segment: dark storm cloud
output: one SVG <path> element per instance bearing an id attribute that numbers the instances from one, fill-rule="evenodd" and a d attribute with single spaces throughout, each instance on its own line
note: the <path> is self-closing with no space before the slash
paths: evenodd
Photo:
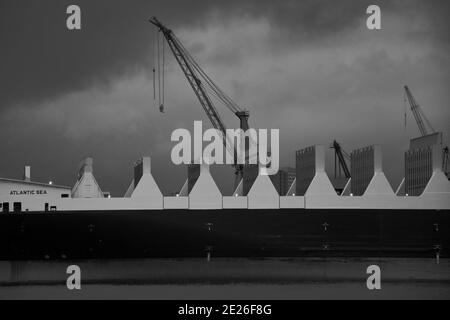
<path id="1" fill-rule="evenodd" d="M 260 0 L 238 1 L 201 0 L 185 1 L 132 1 L 80 0 L 76 1 L 58 0 L 33 1 L 29 0 L 3 0 L 1 4 L 0 50 L 0 108 L 4 109 L 20 103 L 33 107 L 44 99 L 56 97 L 60 95 L 84 89 L 94 85 L 107 85 L 115 77 L 148 67 L 151 53 L 152 29 L 147 20 L 154 15 L 159 17 L 166 23 L 176 29 L 201 27 L 207 20 L 207 15 L 214 14 L 217 24 L 221 20 L 226 21 L 232 17 L 266 17 L 277 32 L 275 37 L 284 45 L 305 44 L 363 22 L 365 9 L 370 1 L 339 1 L 339 6 L 333 0 L 277 1 Z M 67 6 L 76 3 L 82 8 L 82 31 L 69 31 L 65 28 L 66 10 Z M 392 1 L 379 1 L 385 8 L 396 7 Z M 228 59 L 234 58 L 230 54 Z"/>

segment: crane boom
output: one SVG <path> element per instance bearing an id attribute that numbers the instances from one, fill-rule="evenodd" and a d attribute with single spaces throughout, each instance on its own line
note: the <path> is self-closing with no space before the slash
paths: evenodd
<path id="1" fill-rule="evenodd" d="M 207 74 L 200 67 L 194 59 L 172 31 L 161 23 L 155 16 L 149 20 L 154 25 L 155 25 L 164 36 L 175 58 L 182 70 L 185 76 L 214 128 L 221 131 L 224 138 L 223 142 L 229 153 L 232 154 L 235 160 L 236 178 L 235 184 L 237 185 L 243 177 L 244 165 L 237 165 L 237 157 L 236 146 L 230 151 L 226 138 L 226 128 L 211 98 L 208 93 L 208 91 L 236 115 L 240 121 L 240 128 L 246 132 L 249 128 L 248 122 L 249 112 L 241 108 L 217 86 Z M 245 150 L 247 155 L 248 147 L 248 143 L 245 143 Z"/>
<path id="2" fill-rule="evenodd" d="M 429 134 L 429 132 L 426 126 L 427 124 L 430 129 L 431 129 L 431 133 L 434 133 L 435 131 L 431 124 L 423 112 L 419 104 L 417 103 L 408 86 L 405 86 L 405 91 L 413 114 L 422 136 L 425 136 Z"/>

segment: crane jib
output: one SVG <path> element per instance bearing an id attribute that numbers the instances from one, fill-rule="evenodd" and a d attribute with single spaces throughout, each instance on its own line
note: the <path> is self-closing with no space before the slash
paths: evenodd
<path id="1" fill-rule="evenodd" d="M 149 20 L 164 36 L 176 60 L 205 112 L 213 127 L 219 130 L 226 136 L 226 127 L 221 118 L 208 92 L 215 98 L 224 105 L 238 117 L 240 121 L 240 128 L 245 131 L 249 129 L 248 121 L 249 115 L 248 111 L 244 110 L 221 90 L 198 64 L 189 52 L 177 38 L 172 30 L 163 25 L 157 18 L 154 17 Z M 237 166 L 238 175 L 242 176 L 242 166 Z M 229 150 L 227 151 L 236 155 L 236 150 Z M 226 138 L 223 143 L 226 145 Z"/>

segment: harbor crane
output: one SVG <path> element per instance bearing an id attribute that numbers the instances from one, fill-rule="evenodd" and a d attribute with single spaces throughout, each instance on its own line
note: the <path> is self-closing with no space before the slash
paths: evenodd
<path id="1" fill-rule="evenodd" d="M 417 103 L 408 86 L 404 86 L 405 90 L 406 96 L 409 102 L 411 110 L 418 126 L 421 134 L 423 136 L 429 135 L 431 133 L 435 133 L 435 131 L 430 122 L 427 118 L 419 104 Z"/>
<path id="2" fill-rule="evenodd" d="M 350 156 L 344 151 L 339 143 L 335 140 L 332 145 L 331 148 L 335 150 L 335 178 L 337 177 L 337 173 L 339 170 L 339 176 L 341 176 L 342 170 L 346 179 L 350 179 L 351 177 L 350 169 L 349 168 L 346 161 L 346 157 L 349 158 Z"/>
<path id="3" fill-rule="evenodd" d="M 415 99 L 410 90 L 408 86 L 404 86 L 405 93 L 409 103 L 410 107 L 420 131 L 422 137 L 436 132 L 430 122 L 427 118 L 422 109 Z M 449 163 L 449 146 L 443 148 L 443 158 L 442 167 L 444 172 L 450 180 Z"/>
<path id="4" fill-rule="evenodd" d="M 344 190 L 348 182 L 351 177 L 351 173 L 347 162 L 350 158 L 349 154 L 346 152 L 335 139 L 329 148 L 334 149 L 335 156 L 334 159 L 334 179 L 331 179 L 336 192 L 340 195 Z M 343 177 L 342 172 L 344 175 Z"/>
<path id="5" fill-rule="evenodd" d="M 240 122 L 240 127 L 245 133 L 249 128 L 248 122 L 249 116 L 249 112 L 245 110 L 236 103 L 226 94 L 221 90 L 198 64 L 174 33 L 174 32 L 165 26 L 155 17 L 149 20 L 163 35 L 176 60 L 205 112 L 214 128 L 221 131 L 224 137 L 224 144 L 227 148 L 226 137 L 226 127 L 223 122 L 217 109 L 213 102 L 212 96 L 236 115 Z M 236 146 L 233 150 L 228 150 L 228 152 L 233 153 L 235 161 L 234 165 L 236 178 L 236 185 L 242 180 L 243 176 L 244 165 L 237 164 L 236 155 Z M 248 151 L 248 144 L 245 142 L 245 150 Z"/>

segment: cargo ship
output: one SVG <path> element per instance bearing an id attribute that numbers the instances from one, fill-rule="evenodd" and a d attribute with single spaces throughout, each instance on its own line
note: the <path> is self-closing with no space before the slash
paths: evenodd
<path id="1" fill-rule="evenodd" d="M 164 196 L 152 175 L 150 157 L 143 157 L 134 166 L 134 177 L 123 198 L 114 198 L 102 191 L 93 174 L 93 160 L 88 158 L 81 165 L 76 184 L 71 188 L 48 183 L 31 182 L 30 167 L 25 167 L 23 180 L 0 179 L 0 260 L 43 260 L 134 258 L 243 257 L 251 258 L 286 257 L 448 257 L 450 244 L 450 182 L 442 168 L 442 147 L 428 138 L 412 141 L 411 148 L 405 154 L 405 179 L 394 191 L 383 172 L 381 148 L 376 145 L 356 150 L 351 153 L 351 176 L 341 194 L 337 193 L 325 170 L 325 145 L 316 145 L 297 151 L 295 177 L 286 194 L 281 195 L 268 175 L 257 174 L 251 179 L 245 176 L 232 195 L 222 196 L 206 164 L 198 165 L 179 192 L 173 196 Z"/>
<path id="2" fill-rule="evenodd" d="M 50 184 L 31 182 L 30 168 L 26 166 L 23 180 L 0 179 L 0 260 L 56 259 L 186 257 L 253 257 L 350 256 L 377 257 L 392 256 L 421 257 L 448 256 L 450 244 L 450 185 L 443 162 L 442 133 L 428 133 L 423 121 L 424 115 L 407 87 L 406 93 L 422 134 L 420 138 L 411 140 L 410 149 L 404 153 L 405 175 L 400 185 L 394 191 L 383 172 L 381 148 L 377 145 L 354 150 L 351 154 L 351 174 L 347 168 L 347 178 L 339 188 L 332 184 L 325 170 L 325 145 L 316 145 L 297 151 L 295 175 L 286 188 L 276 188 L 272 179 L 260 172 L 262 168 L 252 165 L 236 165 L 237 183 L 233 194 L 225 196 L 219 190 L 206 164 L 189 167 L 188 180 L 174 197 L 163 195 L 151 172 L 151 158 L 145 156 L 135 164 L 133 180 L 123 198 L 113 198 L 108 194 L 103 193 L 93 174 L 93 160 L 89 158 L 81 165 L 76 184 L 72 188 Z M 156 75 L 163 74 L 164 49 L 158 45 L 164 38 L 212 125 L 226 136 L 226 128 L 212 100 L 213 95 L 239 118 L 241 131 L 249 131 L 249 112 L 238 105 L 221 90 L 201 68 L 174 33 L 155 18 L 149 19 L 155 28 L 155 55 L 158 59 L 153 68 L 154 92 L 162 90 L 156 84 L 164 83 L 164 77 L 156 79 Z M 158 100 L 159 110 L 164 114 L 164 98 Z"/>

